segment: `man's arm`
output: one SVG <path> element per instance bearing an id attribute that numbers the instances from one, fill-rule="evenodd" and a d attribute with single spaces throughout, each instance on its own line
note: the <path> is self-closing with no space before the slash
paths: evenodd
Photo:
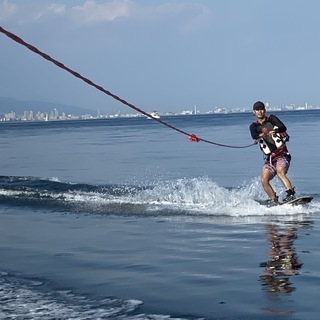
<path id="1" fill-rule="evenodd" d="M 250 126 L 250 131 L 252 139 L 256 140 L 259 139 L 259 135 L 256 124 L 254 123 L 253 122 Z"/>
<path id="2" fill-rule="evenodd" d="M 281 133 L 287 131 L 287 128 L 286 127 L 280 119 L 274 115 L 270 115 L 269 119 L 272 124 L 277 127 L 279 127 L 274 130 L 277 133 Z"/>

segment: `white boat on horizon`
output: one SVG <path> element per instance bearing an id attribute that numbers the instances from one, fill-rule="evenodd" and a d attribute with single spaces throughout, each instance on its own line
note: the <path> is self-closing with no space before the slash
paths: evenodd
<path id="1" fill-rule="evenodd" d="M 160 117 L 159 113 L 157 112 L 159 111 L 154 110 L 154 111 L 149 114 L 154 118 L 155 118 L 159 119 Z M 153 119 L 151 117 L 147 117 L 147 119 Z"/>

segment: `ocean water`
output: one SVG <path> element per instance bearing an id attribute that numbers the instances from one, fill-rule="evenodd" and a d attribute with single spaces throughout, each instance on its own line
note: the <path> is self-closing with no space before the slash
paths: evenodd
<path id="1" fill-rule="evenodd" d="M 299 195 L 311 195 L 315 198 L 309 205 L 266 207 L 260 205 L 254 200 L 266 198 L 258 180 L 263 159 L 258 146 L 240 149 L 220 147 L 202 142 L 189 142 L 186 136 L 144 117 L 82 121 L 25 123 L 1 123 L 0 216 L 0 319 L 212 319 L 216 320 L 253 319 L 318 319 L 320 310 L 318 299 L 320 281 L 319 260 L 320 197 L 319 182 L 320 175 L 318 143 L 320 133 L 319 110 L 275 113 L 286 123 L 291 138 L 288 146 L 293 158 L 289 175 Z M 237 146 L 245 146 L 252 143 L 248 128 L 253 119 L 250 113 L 163 117 L 162 119 L 171 125 L 210 141 Z M 285 196 L 281 184 L 276 179 L 272 182 L 280 197 Z"/>

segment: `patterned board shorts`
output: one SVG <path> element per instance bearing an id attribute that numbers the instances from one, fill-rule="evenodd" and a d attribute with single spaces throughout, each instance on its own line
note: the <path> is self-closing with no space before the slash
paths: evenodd
<path id="1" fill-rule="evenodd" d="M 276 168 L 279 167 L 284 167 L 288 170 L 290 166 L 291 158 L 291 157 L 290 153 L 287 152 L 279 156 L 273 157 L 271 156 L 273 155 L 268 156 L 263 166 L 262 170 L 266 170 L 270 171 L 273 175 L 274 177 L 276 174 Z"/>

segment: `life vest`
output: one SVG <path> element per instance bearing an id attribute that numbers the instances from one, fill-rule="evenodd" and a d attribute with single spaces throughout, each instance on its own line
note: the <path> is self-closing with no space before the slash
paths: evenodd
<path id="1" fill-rule="evenodd" d="M 285 132 L 281 132 L 283 133 L 274 133 L 273 135 L 264 137 L 259 139 L 259 146 L 261 150 L 265 155 L 269 155 L 270 154 L 276 150 L 282 148 L 285 144 L 285 143 L 289 141 L 289 135 Z M 278 128 L 277 126 L 273 126 L 271 122 L 268 122 L 264 127 L 268 129 L 269 132 Z M 274 146 L 273 151 L 269 148 L 273 146 Z M 255 122 L 259 125 L 261 123 Z"/>

